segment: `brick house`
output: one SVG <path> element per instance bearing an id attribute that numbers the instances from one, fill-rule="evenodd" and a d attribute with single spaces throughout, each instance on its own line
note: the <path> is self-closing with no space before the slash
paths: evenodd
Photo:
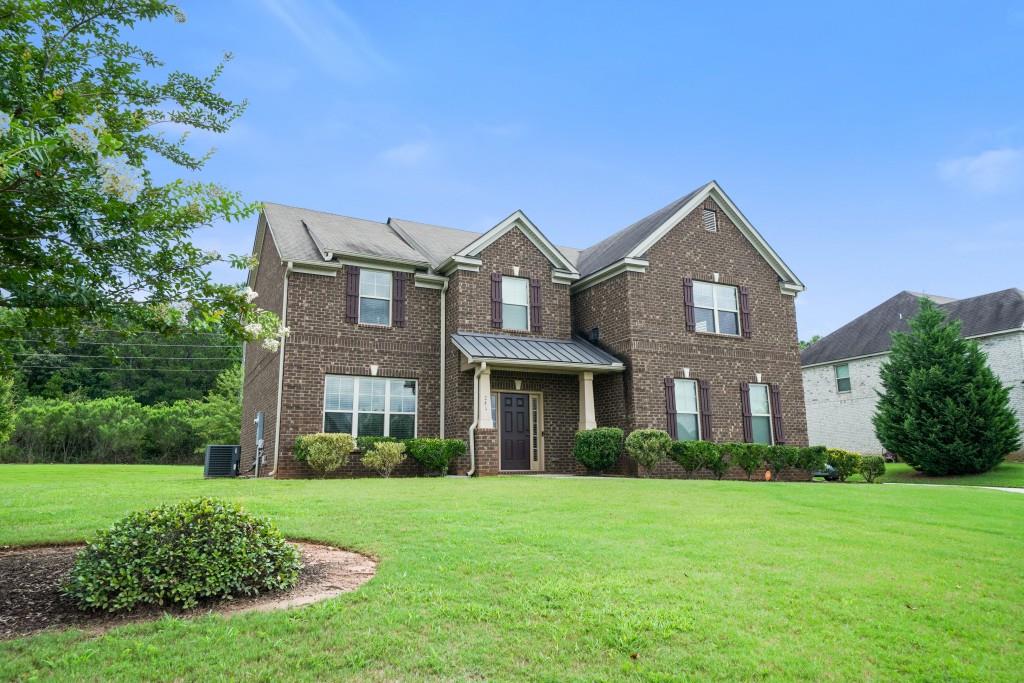
<path id="1" fill-rule="evenodd" d="M 583 470 L 571 454 L 575 431 L 598 426 L 666 429 L 677 438 L 807 444 L 794 304 L 803 284 L 713 181 L 588 248 L 557 247 L 519 210 L 483 234 L 392 218 L 382 223 L 267 203 L 260 214 L 254 249 L 260 263 L 248 276 L 262 306 L 278 313 L 292 331 L 276 353 L 251 343 L 245 347 L 242 432 L 242 471 L 259 476 L 300 477 L 309 473 L 292 455 L 296 436 L 323 431 L 345 431 L 355 435 L 436 436 L 465 439 L 470 448 L 451 470 L 462 475 L 519 472 L 577 473 Z M 354 456 L 338 475 L 366 474 Z M 675 463 L 663 463 L 655 475 L 678 475 Z M 402 466 L 405 474 L 416 474 L 419 466 L 410 459 Z M 622 473 L 635 472 L 635 464 L 623 456 Z"/>
<path id="2" fill-rule="evenodd" d="M 991 368 L 1009 390 L 1011 406 L 1024 429 L 1024 291 L 1012 288 L 963 299 L 956 299 L 907 291 L 900 292 L 804 350 L 801 355 L 808 428 L 810 441 L 862 453 L 880 454 L 885 451 L 875 435 L 872 418 L 881 388 L 880 367 L 888 356 L 892 332 L 908 332 L 908 321 L 918 312 L 920 297 L 928 297 L 952 319 L 960 320 L 962 336 L 976 340 L 986 355 Z"/>

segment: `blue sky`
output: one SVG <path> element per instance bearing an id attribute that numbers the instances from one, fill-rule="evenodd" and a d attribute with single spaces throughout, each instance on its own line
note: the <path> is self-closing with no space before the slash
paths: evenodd
<path id="1" fill-rule="evenodd" d="M 205 73 L 226 50 L 235 54 L 222 81 L 223 93 L 250 101 L 249 110 L 227 136 L 193 136 L 193 149 L 218 148 L 203 174 L 251 197 L 380 220 L 393 216 L 470 229 L 485 229 L 520 207 L 558 244 L 586 246 L 711 179 L 716 179 L 809 287 L 797 302 L 801 338 L 827 333 L 903 288 L 963 298 L 1024 283 L 1024 2 L 750 3 L 452 3 L 330 2 L 326 0 L 181 0 L 189 22 L 140 26 L 135 40 L 155 50 L 170 66 Z M 196 242 L 226 252 L 248 252 L 255 220 L 202 231 Z"/>

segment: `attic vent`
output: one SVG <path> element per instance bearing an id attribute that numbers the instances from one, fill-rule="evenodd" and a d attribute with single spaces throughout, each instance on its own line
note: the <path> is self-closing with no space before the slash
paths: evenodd
<path id="1" fill-rule="evenodd" d="M 702 218 L 702 223 L 705 230 L 713 233 L 717 232 L 717 214 L 715 210 L 703 209 Z"/>

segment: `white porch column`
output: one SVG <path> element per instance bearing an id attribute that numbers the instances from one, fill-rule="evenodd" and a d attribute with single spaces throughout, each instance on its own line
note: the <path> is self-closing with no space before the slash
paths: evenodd
<path id="1" fill-rule="evenodd" d="M 593 372 L 584 372 L 579 375 L 579 413 L 580 417 L 579 430 L 587 430 L 596 428 L 596 421 L 593 390 Z"/>
<path id="2" fill-rule="evenodd" d="M 477 426 L 481 429 L 494 429 L 494 423 L 492 418 L 491 407 L 490 368 L 485 363 L 481 365 L 481 370 L 478 381 L 479 381 L 479 398 L 477 410 Z"/>

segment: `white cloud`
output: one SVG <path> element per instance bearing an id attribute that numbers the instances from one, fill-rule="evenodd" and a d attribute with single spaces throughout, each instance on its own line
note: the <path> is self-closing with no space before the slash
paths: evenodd
<path id="1" fill-rule="evenodd" d="M 377 73 L 391 70 L 391 66 L 383 56 L 379 54 L 358 24 L 342 10 L 327 0 L 262 0 L 264 6 L 291 34 L 294 39 L 313 56 L 324 70 L 343 80 L 363 80 Z"/>
<path id="2" fill-rule="evenodd" d="M 381 152 L 379 156 L 380 160 L 393 165 L 405 167 L 413 167 L 419 165 L 433 157 L 435 152 L 433 145 L 426 141 L 416 141 L 392 147 Z"/>
<path id="3" fill-rule="evenodd" d="M 1012 148 L 1007 147 L 984 151 L 979 154 L 940 162 L 938 169 L 940 177 L 952 184 L 981 193 L 994 193 L 1011 189 L 1024 181 L 1024 148 Z"/>

